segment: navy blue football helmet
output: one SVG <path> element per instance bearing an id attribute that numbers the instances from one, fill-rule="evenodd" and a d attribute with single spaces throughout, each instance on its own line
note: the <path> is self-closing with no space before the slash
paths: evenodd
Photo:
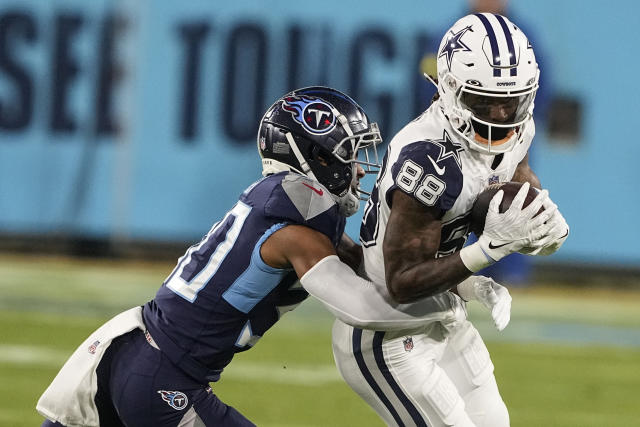
<path id="1" fill-rule="evenodd" d="M 330 191 L 344 215 L 349 216 L 357 212 L 361 193 L 369 194 L 357 188 L 357 164 L 362 165 L 366 173 L 377 173 L 379 165 L 376 147 L 382 140 L 377 124 L 371 123 L 362 108 L 348 96 L 334 89 L 326 87 L 308 87 L 290 92 L 275 102 L 267 111 L 261 121 L 257 139 L 258 150 L 262 159 L 263 176 L 284 171 L 293 171 L 307 176 L 319 182 Z"/>

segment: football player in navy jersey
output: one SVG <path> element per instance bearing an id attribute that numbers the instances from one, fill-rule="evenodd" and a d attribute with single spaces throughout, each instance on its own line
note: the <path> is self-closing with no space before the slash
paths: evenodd
<path id="1" fill-rule="evenodd" d="M 403 128 L 390 142 L 374 188 L 366 207 L 360 237 L 364 254 L 364 271 L 373 284 L 372 299 L 380 294 L 400 306 L 417 301 L 432 307 L 431 321 L 408 328 L 401 325 L 392 329 L 364 330 L 337 319 L 333 331 L 334 357 L 343 377 L 350 385 L 389 425 L 505 427 L 509 425 L 508 412 L 497 387 L 489 354 L 478 332 L 466 318 L 466 301 L 477 300 L 491 310 L 496 327 L 501 331 L 510 320 L 511 298 L 507 290 L 490 279 L 471 275 L 513 252 L 548 255 L 556 251 L 568 236 L 569 227 L 544 189 L 527 208 L 520 209 L 530 185 L 540 189 L 540 181 L 528 165 L 528 150 L 534 134 L 533 103 L 538 84 L 539 72 L 532 46 L 519 28 L 503 16 L 487 13 L 464 16 L 450 28 L 442 39 L 438 53 L 438 98 L 423 114 Z M 476 243 L 464 246 L 470 230 L 470 212 L 476 197 L 491 184 L 512 180 L 525 183 L 504 216 L 496 216 L 503 192 L 498 192 L 490 204 L 484 232 Z M 536 216 L 542 205 L 545 211 Z"/>
<path id="2" fill-rule="evenodd" d="M 228 213 L 213 226 L 200 242 L 189 248 L 151 302 L 120 314 L 97 330 L 76 350 L 38 402 L 37 410 L 48 419 L 43 425 L 92 426 L 240 426 L 253 424 L 233 408 L 220 401 L 208 384 L 217 381 L 236 353 L 250 349 L 283 314 L 297 306 L 312 292 L 337 313 L 350 312 L 345 321 L 365 327 L 370 308 L 352 309 L 344 293 L 331 291 L 338 287 L 349 293 L 349 285 L 308 272 L 323 259 L 342 265 L 337 269 L 354 278 L 356 291 L 363 283 L 350 268 L 338 260 L 337 253 L 355 266 L 361 260 L 361 250 L 344 234 L 345 218 L 358 211 L 360 198 L 359 181 L 367 170 L 377 171 L 376 145 L 382 142 L 378 128 L 352 99 L 337 90 L 324 87 L 310 87 L 288 93 L 272 105 L 261 120 L 257 138 L 264 178 L 248 187 Z M 298 278 L 307 277 L 302 287 Z"/>

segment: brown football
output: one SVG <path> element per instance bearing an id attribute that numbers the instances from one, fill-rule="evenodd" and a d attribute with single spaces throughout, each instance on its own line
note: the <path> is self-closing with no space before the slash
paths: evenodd
<path id="1" fill-rule="evenodd" d="M 502 189 L 505 192 L 499 208 L 499 212 L 503 213 L 509 208 L 514 198 L 523 184 L 519 182 L 506 182 L 491 185 L 478 195 L 471 212 L 471 230 L 476 236 L 480 236 L 484 229 L 485 221 L 490 201 L 497 192 Z M 528 206 L 538 194 L 538 190 L 531 186 L 524 202 L 523 207 Z M 541 208 L 541 211 L 545 208 Z"/>

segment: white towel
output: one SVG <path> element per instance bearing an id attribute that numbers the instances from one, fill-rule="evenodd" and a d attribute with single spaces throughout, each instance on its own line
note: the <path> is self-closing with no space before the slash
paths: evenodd
<path id="1" fill-rule="evenodd" d="M 36 409 L 42 415 L 52 421 L 61 423 L 68 427 L 99 427 L 99 418 L 94 399 L 97 389 L 97 378 L 96 369 L 105 351 L 111 343 L 113 339 L 137 328 L 144 330 L 145 328 L 142 318 L 142 307 L 138 306 L 119 314 L 107 322 L 94 332 L 81 344 L 67 361 L 37 403 Z"/>

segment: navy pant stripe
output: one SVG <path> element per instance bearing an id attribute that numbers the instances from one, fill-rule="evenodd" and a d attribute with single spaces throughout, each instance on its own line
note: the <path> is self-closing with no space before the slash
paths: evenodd
<path id="1" fill-rule="evenodd" d="M 361 349 L 362 333 L 361 329 L 354 328 L 354 331 L 352 336 L 353 352 L 359 368 L 365 379 L 369 385 L 391 414 L 398 425 L 404 427 L 404 424 L 399 415 L 393 406 L 374 379 L 365 362 Z"/>
<path id="2" fill-rule="evenodd" d="M 373 347 L 374 355 L 378 368 L 385 378 L 397 397 L 403 405 L 418 427 L 428 427 L 426 423 L 415 406 L 401 389 L 391 373 L 385 361 L 382 346 L 383 338 L 385 333 L 381 331 L 376 331 L 373 340 Z"/>
<path id="3" fill-rule="evenodd" d="M 504 33 L 506 39 L 510 57 L 510 65 L 514 66 L 510 70 L 510 76 L 516 76 L 517 74 L 516 61 L 516 57 L 514 45 L 512 36 L 510 31 L 505 20 L 502 16 L 498 15 L 494 15 L 497 19 L 501 26 Z"/>
<path id="4" fill-rule="evenodd" d="M 488 20 L 484 15 L 480 13 L 474 14 L 480 19 L 486 30 L 489 38 L 492 54 L 492 65 L 495 67 L 500 66 L 500 54 L 497 41 L 497 38 L 493 29 L 493 28 Z M 494 77 L 501 77 L 501 70 L 498 68 L 494 68 L 493 73 Z"/>

